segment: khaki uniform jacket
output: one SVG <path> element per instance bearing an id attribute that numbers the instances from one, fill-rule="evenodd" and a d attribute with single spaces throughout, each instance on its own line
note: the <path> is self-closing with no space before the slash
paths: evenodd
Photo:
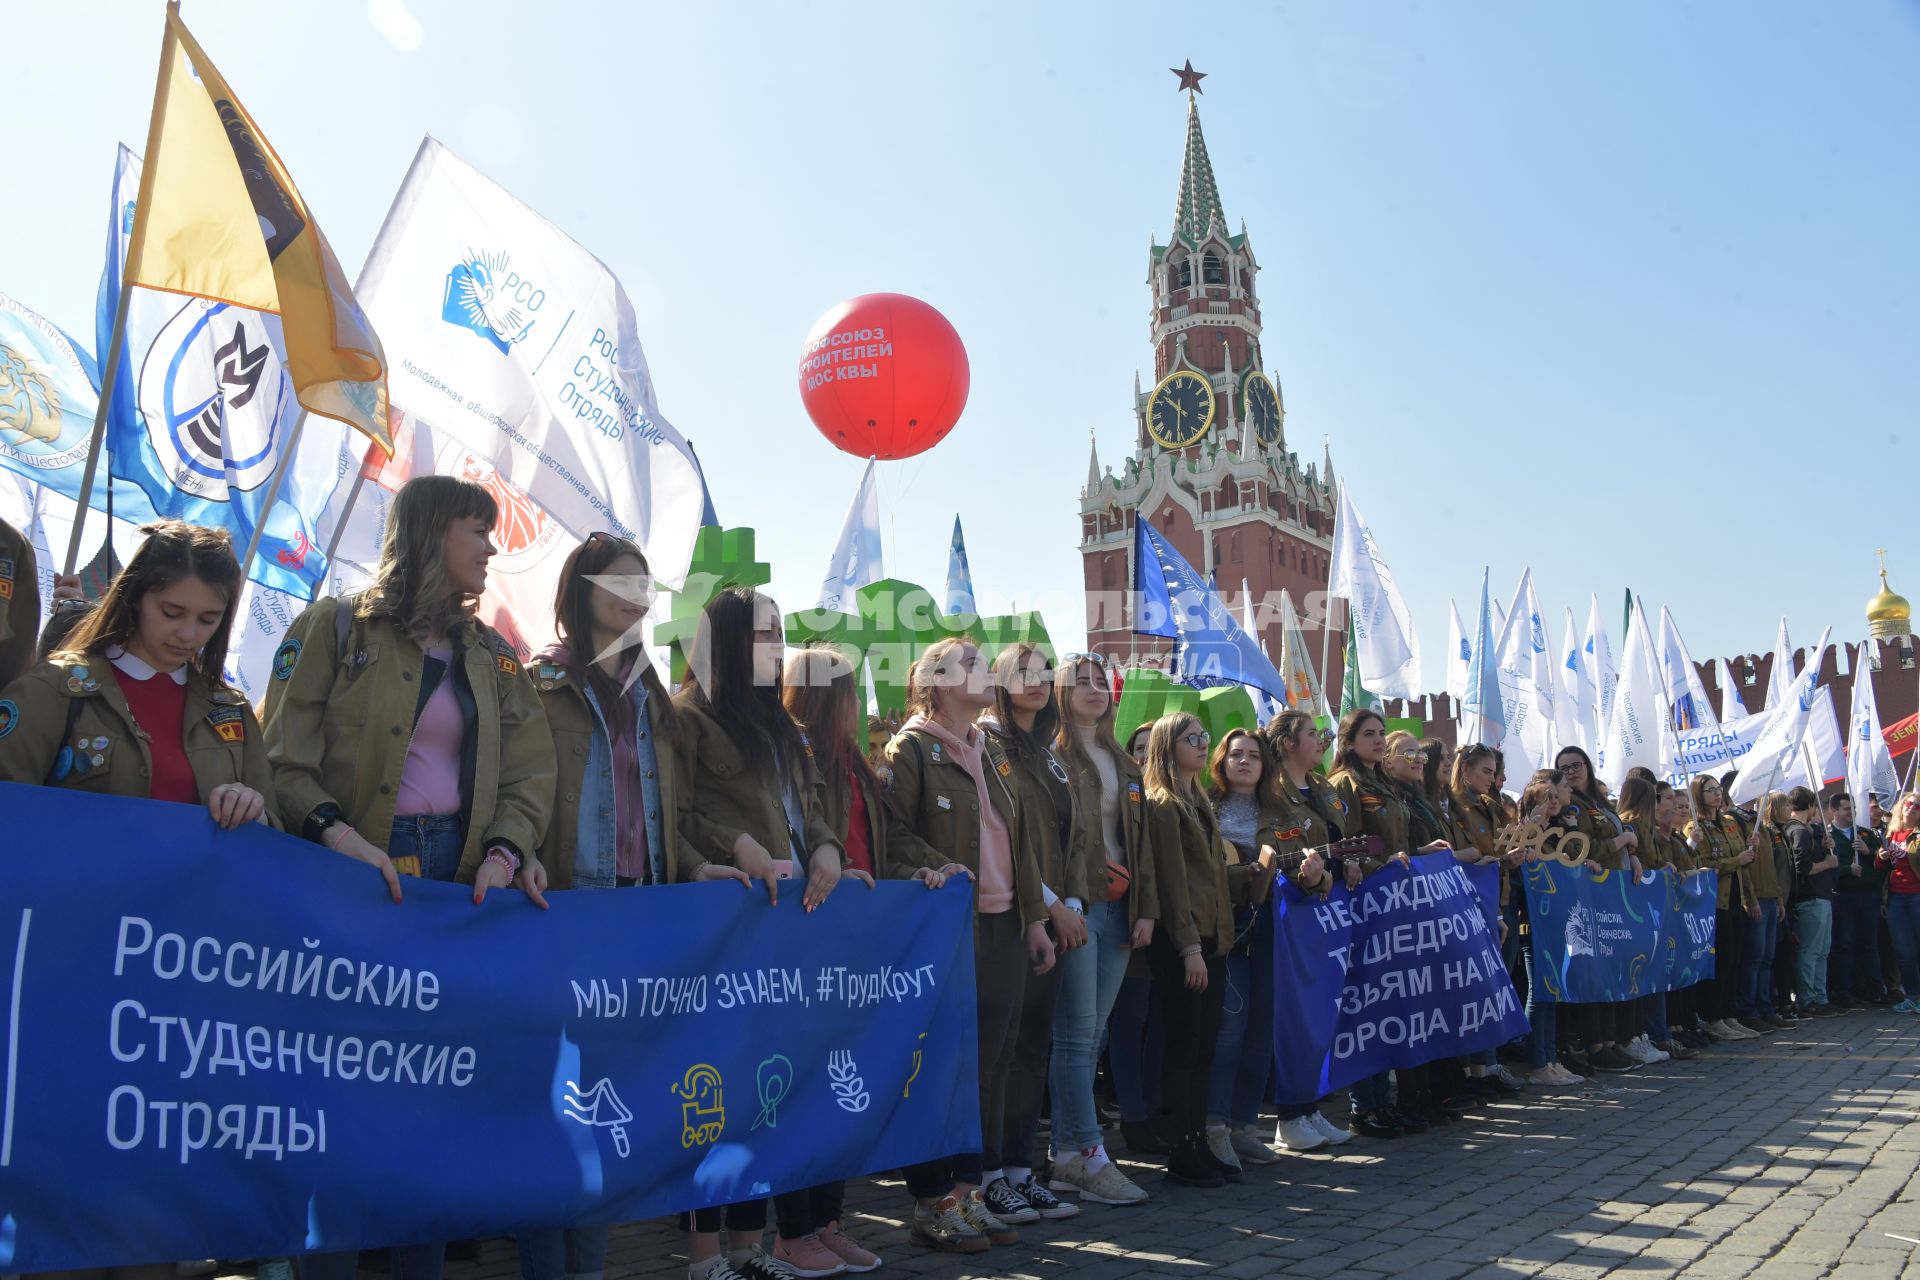
<path id="1" fill-rule="evenodd" d="M 1181 953 L 1198 945 L 1207 956 L 1225 956 L 1236 937 L 1226 867 L 1233 850 L 1218 833 L 1210 806 L 1197 806 L 1151 796 L 1146 799 L 1149 835 L 1156 861 L 1156 876 L 1162 911 L 1161 926 Z"/>
<path id="2" fill-rule="evenodd" d="M 1637 834 L 1639 844 L 1636 853 L 1644 870 L 1653 870 L 1671 865 L 1670 855 L 1660 834 L 1651 824 L 1643 824 L 1635 822 L 1626 825 Z M 1627 861 L 1622 857 L 1623 866 Z"/>
<path id="3" fill-rule="evenodd" d="M 5 521 L 0 521 L 0 689 L 4 689 L 33 666 L 36 656 L 40 614 L 39 582 L 35 556 L 31 543 L 16 529 Z"/>
<path id="4" fill-rule="evenodd" d="M 1494 811 L 1487 797 L 1474 795 L 1460 790 L 1451 790 L 1450 795 L 1452 816 L 1464 841 L 1455 848 L 1471 847 L 1483 860 L 1496 859 L 1504 855 L 1506 851 L 1498 848 L 1497 834 L 1503 824 Z"/>
<path id="5" fill-rule="evenodd" d="M 1409 834 L 1410 814 L 1396 787 L 1375 771 L 1357 772 L 1338 766 L 1328 780 L 1349 814 L 1359 814 L 1359 820 L 1347 834 L 1379 836 L 1384 846 L 1383 854 L 1359 860 L 1363 870 L 1368 876 L 1381 869 L 1395 855 L 1410 851 Z"/>
<path id="6" fill-rule="evenodd" d="M 11 717 L 0 731 L 0 781 L 50 785 L 81 792 L 143 798 L 150 796 L 152 765 L 147 739 L 136 724 L 108 659 L 98 654 L 62 653 L 40 663 L 3 690 L 5 702 L 12 705 Z M 269 822 L 279 826 L 274 787 L 263 734 L 243 693 L 223 685 L 214 686 L 198 673 L 189 673 L 183 716 L 183 745 L 203 803 L 216 786 L 240 783 L 262 793 Z"/>
<path id="7" fill-rule="evenodd" d="M 261 717 L 283 820 L 288 830 L 303 833 L 309 816 L 331 804 L 361 837 L 383 850 L 388 843 L 427 655 L 392 617 L 349 617 L 343 644 L 338 638 L 338 611 L 353 609 L 358 597 L 327 598 L 314 602 L 296 618 L 277 654 Z M 457 652 L 475 700 L 477 738 L 472 779 L 465 779 L 468 806 L 466 837 L 457 878 L 471 883 L 490 845 L 507 844 L 524 860 L 535 858 L 545 836 L 553 804 L 555 768 L 552 738 L 535 692 L 508 643 L 490 628 L 476 622 Z"/>
<path id="8" fill-rule="evenodd" d="M 1744 883 L 1745 871 L 1739 864 L 1739 856 L 1745 849 L 1749 835 L 1738 819 L 1730 812 L 1724 812 L 1716 819 L 1687 824 L 1686 831 L 1696 851 L 1696 865 L 1713 870 L 1718 874 L 1717 909 L 1726 910 L 1735 904 L 1732 895 L 1736 882 Z"/>
<path id="9" fill-rule="evenodd" d="M 1665 847 L 1667 863 L 1683 874 L 1698 870 L 1700 863 L 1695 851 L 1679 828 L 1670 832 L 1664 833 L 1659 837 Z"/>
<path id="10" fill-rule="evenodd" d="M 904 729 L 888 743 L 881 777 L 888 785 L 890 818 L 886 848 L 888 857 L 887 876 L 908 879 L 921 866 L 936 869 L 949 863 L 965 865 L 974 875 L 977 902 L 980 823 L 977 789 L 971 775 L 934 735 L 918 729 Z M 1007 827 L 1012 855 L 1014 908 L 1024 926 L 1049 919 L 1042 894 L 1039 863 L 1027 814 L 1021 810 L 1010 784 L 1013 768 L 991 735 L 983 735 L 989 800 Z M 1043 820 L 1054 821 L 1050 807 Z"/>
<path id="11" fill-rule="evenodd" d="M 799 858 L 793 869 L 795 879 L 807 879 L 806 859 L 823 846 L 831 847 L 844 865 L 844 849 L 826 817 L 824 785 L 805 735 L 798 735 L 802 750 L 782 762 L 798 797 L 803 830 L 797 832 L 805 850 L 795 855 L 782 787 L 766 770 L 756 769 L 722 727 L 696 686 L 688 685 L 673 699 L 676 722 L 673 746 L 681 779 L 678 824 L 693 853 L 703 860 L 730 866 L 735 862 L 734 845 L 741 834 L 752 836 L 775 860 Z"/>
<path id="12" fill-rule="evenodd" d="M 1128 872 L 1131 877 L 1128 899 L 1129 930 L 1143 918 L 1158 921 L 1157 866 L 1148 837 L 1143 778 L 1138 763 L 1123 753 L 1111 754 L 1120 791 L 1120 834 Z M 1099 829 L 1101 810 L 1101 777 L 1096 768 L 1077 768 L 1067 763 L 1080 813 L 1087 816 L 1090 850 L 1087 877 L 1091 902 L 1106 901 L 1106 863 L 1104 839 Z"/>
<path id="13" fill-rule="evenodd" d="M 556 769 L 552 815 L 538 855 L 553 889 L 572 888 L 575 856 L 579 841 L 579 807 L 592 739 L 603 732 L 599 718 L 567 666 L 538 661 L 528 669 L 554 741 Z M 681 837 L 678 810 L 681 770 L 665 725 L 669 697 L 655 672 L 648 668 L 640 678 L 646 687 L 649 729 L 653 739 L 661 809 L 659 824 L 665 849 L 664 864 L 668 884 L 690 880 L 706 861 Z"/>
<path id="14" fill-rule="evenodd" d="M 1625 826 L 1611 806 L 1594 804 L 1587 796 L 1576 794 L 1571 807 L 1575 810 L 1576 829 L 1588 835 L 1591 843 L 1588 862 L 1605 870 L 1617 870 L 1626 865 L 1626 859 L 1619 847 L 1617 837 L 1625 830 Z"/>
<path id="15" fill-rule="evenodd" d="M 1278 788 L 1278 807 L 1271 812 L 1271 822 L 1263 829 L 1262 843 L 1272 847 L 1278 856 L 1276 866 L 1285 877 L 1303 892 L 1314 892 L 1320 886 L 1304 883 L 1302 876 L 1302 864 L 1309 849 L 1325 850 L 1327 845 L 1347 834 L 1360 834 L 1342 798 L 1323 776 L 1310 772 L 1306 785 L 1314 800 L 1313 804 L 1305 803 L 1295 789 L 1285 782 Z"/>
<path id="16" fill-rule="evenodd" d="M 1092 862 L 1101 862 L 1100 882 L 1104 889 L 1104 857 L 1097 852 L 1098 834 L 1088 819 L 1065 767 L 1044 744 L 1031 751 L 1020 750 L 997 724 L 981 723 L 982 732 L 995 739 L 1013 768 L 1009 777 L 1021 813 L 1032 815 L 1033 842 L 1042 884 L 1062 900 L 1073 897 L 1085 905 L 1091 902 Z M 1070 808 L 1067 840 L 1062 843 L 1054 790 L 1048 774 L 1066 789 Z"/>

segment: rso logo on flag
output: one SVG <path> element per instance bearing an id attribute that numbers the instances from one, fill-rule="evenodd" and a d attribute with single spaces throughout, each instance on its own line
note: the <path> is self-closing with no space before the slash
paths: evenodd
<path id="1" fill-rule="evenodd" d="M 501 354 L 507 354 L 513 344 L 524 341 L 534 329 L 535 315 L 545 302 L 545 291 L 510 269 L 508 253 L 496 252 L 474 253 L 448 271 L 442 307 L 442 319 L 453 325 L 471 330 L 493 344 Z"/>

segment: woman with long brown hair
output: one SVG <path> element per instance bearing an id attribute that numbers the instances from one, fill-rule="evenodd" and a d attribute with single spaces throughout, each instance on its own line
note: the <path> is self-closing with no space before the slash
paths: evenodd
<path id="1" fill-rule="evenodd" d="M 1143 1202 L 1148 1196 L 1112 1162 L 1105 1148 L 1093 1091 L 1102 1029 L 1107 1025 L 1132 956 L 1151 942 L 1158 912 L 1153 860 L 1147 836 L 1143 778 L 1138 764 L 1118 745 L 1113 728 L 1115 702 L 1106 661 L 1094 654 L 1070 655 L 1055 671 L 1053 696 L 1062 714 L 1053 745 L 1055 756 L 1064 764 L 1095 839 L 1088 877 L 1087 945 L 1061 955 L 1051 1076 L 1053 1150 L 1050 1189 L 1101 1204 L 1125 1205 Z M 1115 1076 L 1125 1055 L 1115 1052 Z"/>
<path id="2" fill-rule="evenodd" d="M 1208 764 L 1209 737 L 1197 717 L 1175 712 L 1153 723 L 1144 775 L 1148 825 L 1163 916 L 1147 953 L 1163 1018 L 1165 1042 L 1161 1097 L 1172 1127 L 1168 1178 L 1185 1186 L 1218 1187 L 1225 1184 L 1223 1170 L 1208 1150 L 1205 1133 L 1207 1090 L 1224 994 L 1224 957 L 1234 938 L 1224 850 L 1212 806 L 1199 782 Z"/>
<path id="3" fill-rule="evenodd" d="M 251 821 L 277 821 L 271 775 L 259 726 L 243 694 L 228 685 L 223 669 L 242 577 L 227 532 L 165 520 L 145 527 L 146 539 L 57 653 L 31 667 L 0 693 L 0 781 L 42 784 L 73 790 L 204 805 L 217 823 L 230 829 Z"/>
<path id="4" fill-rule="evenodd" d="M 1739 1021 L 1741 979 L 1744 969 L 1748 922 L 1742 906 L 1741 871 L 1759 855 L 1759 832 L 1746 827 L 1738 810 L 1728 806 L 1722 782 L 1708 774 L 1696 775 L 1691 783 L 1692 816 L 1685 830 L 1703 869 L 1714 872 L 1717 877 L 1715 926 L 1715 972 L 1709 984 L 1702 984 L 1701 995 L 1708 1033 L 1720 1041 L 1750 1039 L 1762 1034 Z"/>
<path id="5" fill-rule="evenodd" d="M 1595 873 L 1628 870 L 1638 875 L 1638 837 L 1619 816 L 1605 783 L 1599 779 L 1588 754 L 1577 746 L 1565 746 L 1556 754 L 1554 767 L 1564 775 L 1572 799 L 1568 810 L 1576 829 L 1589 836 L 1590 850 L 1586 865 Z M 1563 1030 L 1578 1036 L 1584 1043 L 1586 1061 L 1597 1070 L 1613 1073 L 1628 1072 L 1644 1064 L 1641 1059 L 1625 1051 L 1623 1046 L 1638 1033 L 1633 1018 L 1615 1002 L 1569 1005 Z"/>
<path id="6" fill-rule="evenodd" d="M 513 886 L 544 909 L 545 870 L 537 859 L 554 800 L 555 759 L 545 714 L 511 644 L 476 617 L 486 584 L 498 505 L 482 486 L 451 477 L 426 475 L 404 485 L 389 511 L 379 566 L 367 591 L 313 602 L 294 622 L 275 657 L 262 718 L 281 816 L 289 829 L 377 869 L 398 903 L 401 874 L 473 884 L 477 904 L 489 890 Z M 433 1242 L 393 1250 L 393 1280 L 438 1280 L 444 1247 Z M 356 1253 L 303 1256 L 299 1263 L 306 1280 L 352 1276 Z"/>
<path id="7" fill-rule="evenodd" d="M 673 747 L 675 720 L 671 701 L 643 643 L 642 624 L 653 600 L 653 582 L 645 555 L 636 544 L 608 533 L 594 533 L 570 553 L 561 571 L 554 604 L 557 640 L 528 667 L 553 736 L 556 762 L 553 814 L 538 856 L 553 889 L 612 889 L 725 879 L 749 883 L 744 871 L 700 856 L 680 831 L 680 771 Z M 601 1275 L 606 1267 L 608 1226 L 522 1231 L 517 1239 L 523 1280 L 560 1280 Z"/>

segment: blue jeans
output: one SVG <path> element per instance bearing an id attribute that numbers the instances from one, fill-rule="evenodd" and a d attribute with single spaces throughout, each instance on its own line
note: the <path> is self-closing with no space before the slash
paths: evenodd
<path id="1" fill-rule="evenodd" d="M 1123 1123 L 1140 1123 L 1160 1115 L 1161 1073 L 1164 1045 L 1151 976 L 1124 976 L 1112 1013 L 1109 1038 L 1109 1060 Z"/>
<path id="2" fill-rule="evenodd" d="M 1906 894 L 1889 892 L 1887 908 L 1889 928 L 1905 993 L 1909 1000 L 1920 1000 L 1920 894 Z"/>
<path id="3" fill-rule="evenodd" d="M 1805 1008 L 1827 1003 L 1828 994 L 1827 968 L 1832 938 L 1832 921 L 1833 903 L 1826 899 L 1809 899 L 1794 905 L 1793 912 L 1798 948 L 1796 966 L 1796 991 L 1800 1004 Z"/>
<path id="4" fill-rule="evenodd" d="M 1667 993 L 1652 993 L 1639 999 L 1642 1018 L 1641 1033 L 1646 1035 L 1650 1042 L 1657 1045 L 1671 1038 L 1671 1034 L 1667 1008 Z"/>
<path id="5" fill-rule="evenodd" d="M 453 881 L 456 877 L 465 841 L 464 823 L 459 815 L 396 816 L 393 822 L 388 849 L 389 856 L 395 859 L 410 855 L 419 859 L 422 878 L 441 881 Z"/>
<path id="6" fill-rule="evenodd" d="M 1762 899 L 1759 904 L 1760 915 L 1758 920 L 1746 915 L 1747 940 L 1741 986 L 1736 1007 L 1737 1016 L 1766 1018 L 1773 1013 L 1772 974 L 1781 921 L 1779 917 L 1780 903 L 1778 899 Z"/>
<path id="7" fill-rule="evenodd" d="M 610 1227 L 605 1226 L 522 1232 L 517 1239 L 523 1280 L 599 1280 L 604 1275 Z"/>
<path id="8" fill-rule="evenodd" d="M 1536 999 L 1534 991 L 1533 971 L 1535 964 L 1531 946 L 1522 952 L 1522 963 L 1526 990 L 1525 1011 L 1529 1025 L 1526 1040 L 1527 1063 L 1530 1069 L 1537 1070 L 1546 1068 L 1556 1062 L 1558 1054 L 1557 1035 L 1558 1004 L 1544 999 Z"/>
<path id="9" fill-rule="evenodd" d="M 1060 986 L 1054 1013 L 1054 1038 L 1050 1077 L 1054 1149 L 1061 1154 L 1095 1148 L 1101 1141 L 1101 1128 L 1093 1093 L 1102 1030 L 1113 1008 L 1132 953 L 1129 947 L 1129 898 L 1114 902 L 1097 902 L 1089 906 L 1086 916 L 1088 943 L 1060 957 Z"/>
<path id="10" fill-rule="evenodd" d="M 1250 954 L 1231 953 L 1226 960 L 1227 987 L 1209 1086 L 1208 1122 L 1225 1121 L 1237 1126 L 1254 1123 L 1271 1073 L 1274 1053 L 1274 928 L 1272 912 L 1262 907 L 1253 927 L 1249 943 Z"/>

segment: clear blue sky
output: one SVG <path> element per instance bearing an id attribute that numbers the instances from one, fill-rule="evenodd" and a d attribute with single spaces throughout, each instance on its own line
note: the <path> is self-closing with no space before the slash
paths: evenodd
<path id="1" fill-rule="evenodd" d="M 1189 58 L 1208 74 L 1201 112 L 1228 219 L 1245 222 L 1261 264 L 1267 365 L 1283 385 L 1291 446 L 1317 460 L 1322 435 L 1410 597 L 1437 687 L 1449 595 L 1470 611 L 1483 561 L 1502 595 L 1531 564 L 1556 638 L 1562 609 L 1600 593 L 1617 647 L 1621 587 L 1672 605 L 1696 657 L 1768 649 L 1782 611 L 1803 645 L 1826 623 L 1857 637 L 1882 544 L 1897 588 L 1920 594 L 1920 547 L 1910 535 L 1920 396 L 1920 7 L 1896 2 L 1218 4 L 524 4 L 382 0 L 293 5 L 187 0 L 185 18 L 278 148 L 349 270 L 357 267 L 422 134 L 434 133 L 612 265 L 633 298 L 664 412 L 697 444 L 724 522 L 756 526 L 783 606 L 810 605 L 862 463 L 832 450 L 805 419 L 793 381 L 801 341 L 818 314 L 849 294 L 890 289 L 925 297 L 953 319 L 972 355 L 973 396 L 960 426 L 934 453 L 880 471 L 886 562 L 891 574 L 940 587 L 952 515 L 963 516 L 982 608 L 1039 605 L 1063 645 L 1082 638 L 1077 502 L 1092 431 L 1110 463 L 1131 447 L 1133 373 L 1149 367 L 1146 244 L 1169 234 L 1186 106 L 1166 68 Z M 0 290 L 89 336 L 115 141 L 142 147 L 162 23 L 159 3 L 6 3 L 11 183 L 0 222 Z"/>

